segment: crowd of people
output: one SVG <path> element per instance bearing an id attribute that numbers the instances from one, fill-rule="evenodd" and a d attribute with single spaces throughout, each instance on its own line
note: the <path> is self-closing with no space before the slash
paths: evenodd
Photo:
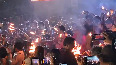
<path id="1" fill-rule="evenodd" d="M 101 62 L 95 65 L 116 65 L 115 54 L 116 53 L 115 49 L 116 37 L 115 38 L 116 32 L 116 12 L 112 11 L 114 10 L 110 10 L 106 12 L 101 14 L 100 16 L 87 12 L 89 11 L 85 11 L 80 15 L 84 15 L 84 21 L 83 26 L 85 30 L 83 34 L 81 34 L 82 40 L 81 38 L 81 43 L 79 43 L 81 46 L 80 55 L 79 53 L 77 57 L 75 57 L 75 54 L 73 54 L 72 50 L 75 46 L 75 41 L 77 41 L 77 38 L 79 38 L 79 33 L 82 33 L 76 29 L 72 30 L 72 28 L 75 23 L 73 22 L 71 22 L 72 26 L 68 27 L 68 24 L 65 25 L 66 22 L 62 21 L 64 20 L 54 19 L 58 21 L 59 22 L 55 22 L 52 18 L 49 20 L 45 20 L 48 22 L 39 22 L 35 20 L 34 21 L 30 23 L 29 21 L 23 22 L 25 23 L 21 22 L 19 25 L 19 27 L 15 28 L 16 30 L 11 31 L 12 29 L 9 32 L 8 29 L 3 31 L 2 32 L 1 34 L 5 34 L 1 36 L 0 55 L 0 65 L 60 65 L 58 64 L 65 65 L 87 65 L 88 61 L 86 57 L 85 59 L 85 56 L 96 56 L 99 58 L 99 62 Z M 32 41 L 36 46 L 33 54 L 31 53 L 29 53 Z M 39 39 L 35 43 L 35 38 Z M 8 31 L 6 32 L 10 34 L 6 34 L 4 31 Z M 5 29 L 1 27 L 3 29 L 1 30 Z M 14 28 L 13 26 L 11 27 Z M 51 20 L 51 24 L 50 22 Z"/>

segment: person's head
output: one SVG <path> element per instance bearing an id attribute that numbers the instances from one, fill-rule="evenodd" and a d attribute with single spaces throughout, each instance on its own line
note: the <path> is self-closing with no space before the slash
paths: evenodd
<path id="1" fill-rule="evenodd" d="M 102 47 L 96 46 L 98 47 L 93 47 L 91 51 L 92 51 L 92 55 L 99 55 L 101 52 L 102 51 Z"/>
<path id="2" fill-rule="evenodd" d="M 14 46 L 15 52 L 22 51 L 23 49 L 23 43 L 19 41 L 17 41 Z"/>
<path id="3" fill-rule="evenodd" d="M 51 54 L 51 62 L 55 65 L 59 65 L 60 61 L 60 53 L 59 49 L 52 49 Z"/>
<path id="4" fill-rule="evenodd" d="M 3 47 L 1 47 L 0 50 L 0 58 L 5 58 L 7 56 L 7 52 L 5 48 Z"/>
<path id="5" fill-rule="evenodd" d="M 35 57 L 42 58 L 40 59 L 44 58 L 44 48 L 41 46 L 37 46 L 35 49 Z"/>
<path id="6" fill-rule="evenodd" d="M 65 27 L 62 25 L 57 28 L 59 28 L 59 32 L 64 32 L 65 31 Z"/>
<path id="7" fill-rule="evenodd" d="M 109 29 L 113 26 L 113 20 L 110 18 L 108 18 L 105 22 L 106 27 Z"/>
<path id="8" fill-rule="evenodd" d="M 109 30 L 107 30 L 102 33 L 102 34 L 105 38 L 104 42 L 103 40 L 104 44 L 108 45 L 106 44 L 109 44 L 111 45 L 112 43 L 112 39 L 115 38 L 115 33 Z"/>
<path id="9" fill-rule="evenodd" d="M 71 37 L 67 37 L 65 38 L 63 43 L 64 47 L 65 48 L 69 50 L 72 50 L 74 47 L 74 43 L 75 39 Z"/>

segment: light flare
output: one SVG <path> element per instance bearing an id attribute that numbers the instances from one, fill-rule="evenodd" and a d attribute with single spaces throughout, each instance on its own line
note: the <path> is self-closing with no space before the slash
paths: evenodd
<path id="1" fill-rule="evenodd" d="M 92 35 L 91 31 L 89 34 L 90 38 Z"/>

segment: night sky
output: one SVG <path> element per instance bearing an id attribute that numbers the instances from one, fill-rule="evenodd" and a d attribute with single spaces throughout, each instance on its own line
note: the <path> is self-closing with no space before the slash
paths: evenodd
<path id="1" fill-rule="evenodd" d="M 23 16 L 21 15 L 28 16 L 32 14 L 30 14 L 32 11 L 33 6 L 30 5 L 30 1 L 28 0 L 0 0 L 0 18 L 4 18 L 16 16 Z"/>

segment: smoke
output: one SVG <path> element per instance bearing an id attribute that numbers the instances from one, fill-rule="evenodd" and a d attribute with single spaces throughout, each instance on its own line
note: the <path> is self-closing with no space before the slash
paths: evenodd
<path id="1" fill-rule="evenodd" d="M 116 1 L 114 0 L 101 0 L 103 1 L 99 0 L 53 0 L 49 1 L 44 2 L 46 1 L 44 1 L 32 2 L 32 4 L 34 7 L 34 16 L 36 17 L 43 18 L 47 18 L 51 16 L 62 16 L 66 18 L 72 18 L 72 20 L 75 25 L 72 25 L 74 29 L 79 31 L 80 32 L 80 36 L 79 37 L 81 38 L 82 36 L 85 32 L 85 28 L 83 27 L 84 23 L 85 20 L 83 15 L 81 14 L 83 10 L 84 11 L 90 11 L 88 12 L 93 13 L 97 15 L 100 15 L 102 11 L 101 8 L 103 6 L 107 9 L 114 9 L 116 8 L 115 4 L 116 6 Z M 80 44 L 82 40 L 80 39 L 81 40 L 80 42 Z M 69 20 L 68 22 L 70 22 Z"/>

